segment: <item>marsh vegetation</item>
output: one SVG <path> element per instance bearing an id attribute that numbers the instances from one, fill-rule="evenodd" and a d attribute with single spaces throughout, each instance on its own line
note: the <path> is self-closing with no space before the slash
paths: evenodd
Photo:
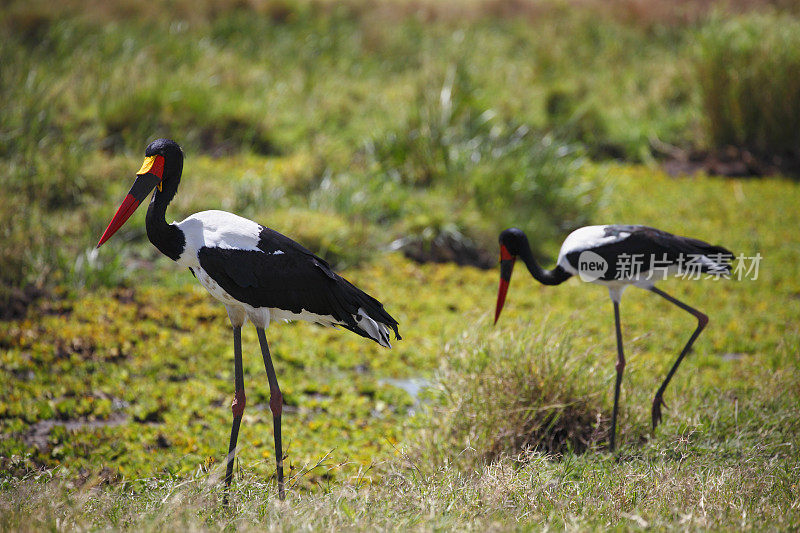
<path id="1" fill-rule="evenodd" d="M 793 2 L 734 1 L 717 7 L 691 2 L 347 1 L 9 2 L 0 9 L 1 119 L 0 298 L 0 530 L 64 529 L 367 529 L 599 528 L 796 529 L 800 524 L 800 307 L 797 166 L 799 141 L 798 11 Z M 233 390 L 232 356 L 225 310 L 148 243 L 139 214 L 98 252 L 93 249 L 111 213 L 128 189 L 147 142 L 162 135 L 177 139 L 187 155 L 182 185 L 168 218 L 214 207 L 236 212 L 293 237 L 340 268 L 348 278 L 383 301 L 401 324 L 404 339 L 388 352 L 353 335 L 306 324 L 277 324 L 268 331 L 285 400 L 284 435 L 289 480 L 287 503 L 276 502 L 267 385 L 253 330 L 244 329 L 247 398 L 232 508 L 224 509 L 219 485 Z M 709 314 L 711 322 L 667 392 L 664 422 L 651 437 L 649 408 L 655 388 L 692 330 L 691 318 L 632 289 L 622 305 L 629 362 L 623 390 L 618 456 L 605 452 L 614 374 L 613 312 L 603 289 L 589 290 L 576 280 L 554 289 L 539 286 L 519 272 L 501 324 L 492 328 L 497 231 L 508 225 L 523 226 L 544 263 L 555 259 L 559 242 L 573 227 L 604 222 L 641 223 L 719 243 L 742 255 L 763 257 L 756 280 L 668 283 L 664 288 Z M 397 385 L 404 379 L 427 385 L 416 398 Z"/>

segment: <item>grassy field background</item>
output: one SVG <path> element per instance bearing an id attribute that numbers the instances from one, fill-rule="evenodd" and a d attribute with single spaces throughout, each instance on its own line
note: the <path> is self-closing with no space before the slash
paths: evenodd
<path id="1" fill-rule="evenodd" d="M 793 3 L 593 2 L 211 2 L 8 3 L 2 7 L 0 156 L 5 199 L 0 209 L 0 298 L 0 527 L 4 530 L 133 528 L 340 529 L 344 528 L 439 529 L 615 528 L 788 529 L 800 527 L 800 353 L 800 283 L 796 281 L 799 186 L 790 169 L 798 148 L 798 17 Z M 277 502 L 268 389 L 253 329 L 243 332 L 247 399 L 231 508 L 224 508 L 219 480 L 229 429 L 233 379 L 231 336 L 224 309 L 147 241 L 140 212 L 97 253 L 92 248 L 132 181 L 147 142 L 161 135 L 177 139 L 186 153 L 184 180 L 167 218 L 214 207 L 238 212 L 295 238 L 342 269 L 347 278 L 380 299 L 400 322 L 403 337 L 390 352 L 348 333 L 302 324 L 276 325 L 267 331 L 285 399 L 284 436 L 290 478 L 286 503 Z M 664 423 L 649 436 L 651 397 L 694 326 L 693 318 L 644 291 L 628 290 L 621 306 L 628 361 L 623 389 L 618 455 L 605 451 L 613 390 L 615 346 L 612 308 L 604 289 L 573 281 L 548 289 L 518 271 L 500 324 L 492 326 L 497 270 L 410 259 L 452 259 L 488 267 L 495 261 L 497 231 L 512 224 L 526 229 L 544 262 L 552 261 L 565 234 L 583 223 L 641 223 L 718 243 L 747 256 L 762 255 L 757 280 L 665 283 L 661 288 L 707 313 L 712 320 L 667 391 Z M 665 174 L 661 164 L 733 152 L 744 169 L 787 168 L 786 175 L 738 178 Z"/>

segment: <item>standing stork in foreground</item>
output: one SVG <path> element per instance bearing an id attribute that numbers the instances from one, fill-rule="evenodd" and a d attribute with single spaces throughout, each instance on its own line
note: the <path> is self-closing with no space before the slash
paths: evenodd
<path id="1" fill-rule="evenodd" d="M 536 280 L 545 285 L 557 285 L 578 274 L 582 279 L 608 287 L 614 309 L 617 343 L 616 378 L 610 440 L 610 450 L 615 450 L 616 424 L 621 383 L 625 362 L 620 322 L 619 303 L 624 289 L 630 285 L 649 290 L 695 316 L 698 321 L 698 325 L 657 391 L 652 404 L 652 424 L 653 432 L 661 419 L 661 405 L 667 406 L 663 400 L 663 393 L 682 360 L 708 322 L 708 317 L 703 313 L 676 299 L 655 287 L 655 272 L 660 271 L 662 280 L 671 274 L 693 274 L 708 273 L 720 277 L 729 277 L 733 253 L 720 246 L 715 246 L 699 240 L 674 235 L 657 229 L 638 225 L 599 225 L 580 228 L 571 233 L 562 244 L 554 270 L 543 270 L 534 259 L 525 232 L 516 228 L 505 229 L 500 235 L 500 281 L 496 307 L 495 325 L 502 311 L 516 258 L 520 257 Z"/>
<path id="2" fill-rule="evenodd" d="M 238 433 L 246 402 L 243 378 L 241 343 L 241 328 L 248 318 L 256 327 L 270 388 L 270 406 L 273 418 L 279 498 L 284 499 L 283 460 L 281 430 L 282 396 L 270 355 L 265 329 L 272 320 L 304 320 L 327 326 L 340 326 L 390 349 L 390 329 L 399 341 L 398 322 L 385 311 L 381 303 L 335 273 L 326 262 L 286 236 L 249 220 L 227 212 L 214 210 L 197 213 L 178 223 L 166 224 L 164 212 L 177 191 L 183 168 L 183 153 L 178 144 L 169 139 L 158 139 L 147 147 L 143 164 L 132 187 L 99 241 L 98 248 L 120 228 L 153 189 L 157 189 L 147 210 L 146 227 L 148 238 L 163 254 L 190 270 L 211 295 L 224 304 L 233 327 L 235 374 L 235 396 L 232 404 L 233 420 L 227 459 L 226 488 L 231 482 Z"/>

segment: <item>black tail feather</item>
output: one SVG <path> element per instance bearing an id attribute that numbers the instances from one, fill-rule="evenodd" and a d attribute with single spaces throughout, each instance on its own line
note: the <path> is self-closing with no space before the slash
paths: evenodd
<path id="1" fill-rule="evenodd" d="M 377 323 L 391 329 L 397 340 L 402 340 L 398 328 L 399 324 L 393 317 L 386 312 L 381 302 L 361 290 L 345 279 L 338 276 L 337 290 L 332 292 L 331 297 L 336 300 L 339 308 L 344 310 L 344 315 L 337 317 L 341 322 L 341 326 L 361 336 L 374 340 L 380 343 L 389 344 L 389 338 L 382 331 L 378 332 L 382 339 L 376 339 L 365 330 L 357 323 L 356 318 L 360 308 L 371 319 Z"/>
<path id="2" fill-rule="evenodd" d="M 711 260 L 721 269 L 730 274 L 735 256 L 732 252 L 722 246 L 710 244 L 696 239 L 684 238 L 688 242 L 690 250 L 686 251 L 690 254 L 702 255 Z M 704 272 L 709 272 L 714 269 L 710 266 L 703 269 Z"/>

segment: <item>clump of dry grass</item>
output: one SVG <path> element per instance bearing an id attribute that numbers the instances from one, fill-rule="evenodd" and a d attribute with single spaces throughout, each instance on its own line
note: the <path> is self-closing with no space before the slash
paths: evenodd
<path id="1" fill-rule="evenodd" d="M 595 378 L 597 369 L 592 358 L 572 348 L 569 334 L 549 333 L 537 326 L 520 327 L 504 328 L 488 334 L 471 331 L 445 346 L 443 366 L 439 372 L 426 427 L 422 430 L 414 453 L 428 464 L 457 463 L 470 470 L 505 456 L 518 456 L 530 449 L 552 455 L 584 451 L 603 442 L 607 434 L 608 416 L 602 403 L 603 393 L 599 388 L 603 381 Z"/>

